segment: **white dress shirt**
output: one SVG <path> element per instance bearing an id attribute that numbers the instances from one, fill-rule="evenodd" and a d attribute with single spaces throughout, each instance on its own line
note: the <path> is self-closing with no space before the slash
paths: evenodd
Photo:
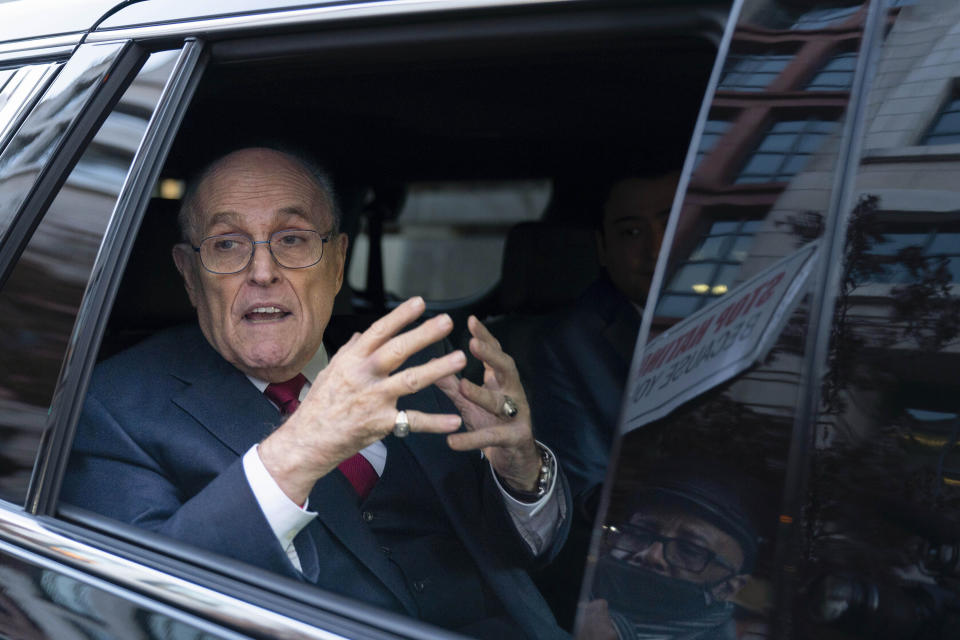
<path id="1" fill-rule="evenodd" d="M 264 466 L 254 444 L 243 457 L 243 469 L 252 491 L 271 528 L 294 567 L 301 571 L 301 566 L 293 541 L 296 536 L 317 514 L 309 509 L 309 501 L 302 506 L 296 504 L 283 492 Z M 506 492 L 495 473 L 493 477 L 504 498 L 508 512 L 517 529 L 535 555 L 539 555 L 551 542 L 560 522 L 562 504 L 556 498 L 555 488 L 557 473 L 554 468 L 551 485 L 545 495 L 535 503 L 525 503 L 515 499 Z M 305 398 L 313 381 L 328 362 L 326 349 L 322 346 L 302 371 L 307 380 L 299 395 L 301 401 Z M 379 476 L 383 473 L 386 464 L 387 450 L 382 441 L 377 441 L 359 452 L 369 461 Z M 267 388 L 268 382 L 247 376 L 261 393 Z M 550 453 L 556 466 L 556 460 Z"/>

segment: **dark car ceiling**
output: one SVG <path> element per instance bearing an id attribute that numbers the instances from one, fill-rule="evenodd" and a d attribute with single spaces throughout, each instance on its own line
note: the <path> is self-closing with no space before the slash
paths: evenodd
<path id="1" fill-rule="evenodd" d="M 435 179 L 491 179 L 495 178 L 620 175 L 651 172 L 680 165 L 717 51 L 705 37 L 672 34 L 665 38 L 642 34 L 605 38 L 601 35 L 538 46 L 520 42 L 454 47 L 442 43 L 411 50 L 384 50 L 364 55 L 309 54 L 248 63 L 212 63 L 201 82 L 168 161 L 166 175 L 184 175 L 225 148 L 261 141 L 291 141 L 315 154 L 336 176 L 375 183 Z"/>

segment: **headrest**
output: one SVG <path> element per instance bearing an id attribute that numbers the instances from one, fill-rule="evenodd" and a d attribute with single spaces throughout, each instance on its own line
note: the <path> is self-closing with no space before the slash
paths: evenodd
<path id="1" fill-rule="evenodd" d="M 504 313 L 519 313 L 540 314 L 573 303 L 582 291 L 598 277 L 600 271 L 593 231 L 589 228 L 569 226 L 540 222 L 524 222 L 516 225 L 509 231 L 504 251 L 501 276 L 500 303 Z"/>

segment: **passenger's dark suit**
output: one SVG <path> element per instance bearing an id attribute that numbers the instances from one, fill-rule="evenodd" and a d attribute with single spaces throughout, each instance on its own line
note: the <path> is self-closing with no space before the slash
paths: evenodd
<path id="1" fill-rule="evenodd" d="M 604 481 L 624 387 L 640 323 L 639 312 L 613 285 L 605 274 L 584 291 L 572 309 L 551 320 L 535 352 L 533 369 L 536 373 L 531 403 L 538 436 L 555 451 L 565 470 L 575 502 L 587 500 Z"/>
<path id="2" fill-rule="evenodd" d="M 244 475 L 240 456 L 274 429 L 280 419 L 277 411 L 246 377 L 211 348 L 195 325 L 165 332 L 100 364 L 95 372 L 82 415 L 62 495 L 68 502 L 288 576 L 303 579 L 290 563 L 257 504 Z M 460 541 L 479 570 L 484 590 L 528 637 L 553 638 L 560 634 L 547 607 L 520 564 L 534 560 L 506 512 L 488 466 L 476 452 L 453 453 L 441 435 L 414 434 L 387 447 L 405 447 L 409 455 L 387 457 L 388 471 L 393 459 L 420 467 L 414 477 L 426 477 L 430 486 L 419 491 L 440 506 L 437 522 Z M 353 490 L 339 471 L 320 479 L 310 496 L 310 507 L 320 514 L 294 541 L 306 577 L 321 587 L 397 611 L 419 616 L 420 607 L 407 577 L 384 552 L 383 546 L 363 518 Z M 455 412 L 443 393 L 432 387 L 399 401 L 400 408 L 434 412 Z M 542 559 L 548 559 L 565 539 L 566 524 Z M 562 482 L 560 498 L 569 502 L 569 494 Z M 403 511 L 391 515 L 403 520 Z"/>

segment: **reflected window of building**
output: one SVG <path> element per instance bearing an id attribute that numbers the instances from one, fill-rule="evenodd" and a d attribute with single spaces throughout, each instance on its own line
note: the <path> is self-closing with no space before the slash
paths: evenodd
<path id="1" fill-rule="evenodd" d="M 858 54 L 854 52 L 843 52 L 835 55 L 822 67 L 806 86 L 804 90 L 813 91 L 838 91 L 847 90 L 851 87 Z"/>
<path id="2" fill-rule="evenodd" d="M 694 168 L 698 167 L 703 159 L 712 151 L 720 139 L 730 128 L 732 122 L 725 120 L 717 120 L 711 119 L 706 122 L 704 128 L 700 141 L 695 161 Z"/>
<path id="3" fill-rule="evenodd" d="M 790 28 L 794 30 L 817 30 L 836 26 L 860 10 L 862 5 L 858 3 L 854 6 L 822 8 L 811 10 L 801 15 Z"/>
<path id="4" fill-rule="evenodd" d="M 927 273 L 935 278 L 935 273 L 942 263 L 946 271 L 943 277 L 948 277 L 950 282 L 960 282 L 960 226 L 918 228 L 917 224 L 908 227 L 894 228 L 883 234 L 883 242 L 874 244 L 868 252 L 878 260 L 875 281 L 891 283 L 907 283 L 917 281 L 917 276 L 910 270 L 920 273 Z"/>
<path id="5" fill-rule="evenodd" d="M 747 255 L 762 221 L 754 219 L 727 220 L 715 220 L 700 238 L 687 260 L 679 265 L 658 303 L 656 315 L 671 317 L 684 317 L 696 311 L 709 301 L 725 293 L 733 287 L 741 265 Z"/>
<path id="6" fill-rule="evenodd" d="M 735 91 L 761 91 L 771 84 L 776 77 L 786 68 L 794 55 L 770 52 L 759 54 L 732 54 L 728 57 L 718 89 L 722 90 Z"/>
<path id="7" fill-rule="evenodd" d="M 819 150 L 824 140 L 838 129 L 839 122 L 812 118 L 804 120 L 783 120 L 774 123 L 747 162 L 736 179 L 737 184 L 786 181 L 804 168 L 811 155 Z"/>
<path id="8" fill-rule="evenodd" d="M 955 88 L 951 97 L 944 106 L 923 138 L 920 144 L 929 145 L 951 144 L 960 142 L 960 92 Z"/>

